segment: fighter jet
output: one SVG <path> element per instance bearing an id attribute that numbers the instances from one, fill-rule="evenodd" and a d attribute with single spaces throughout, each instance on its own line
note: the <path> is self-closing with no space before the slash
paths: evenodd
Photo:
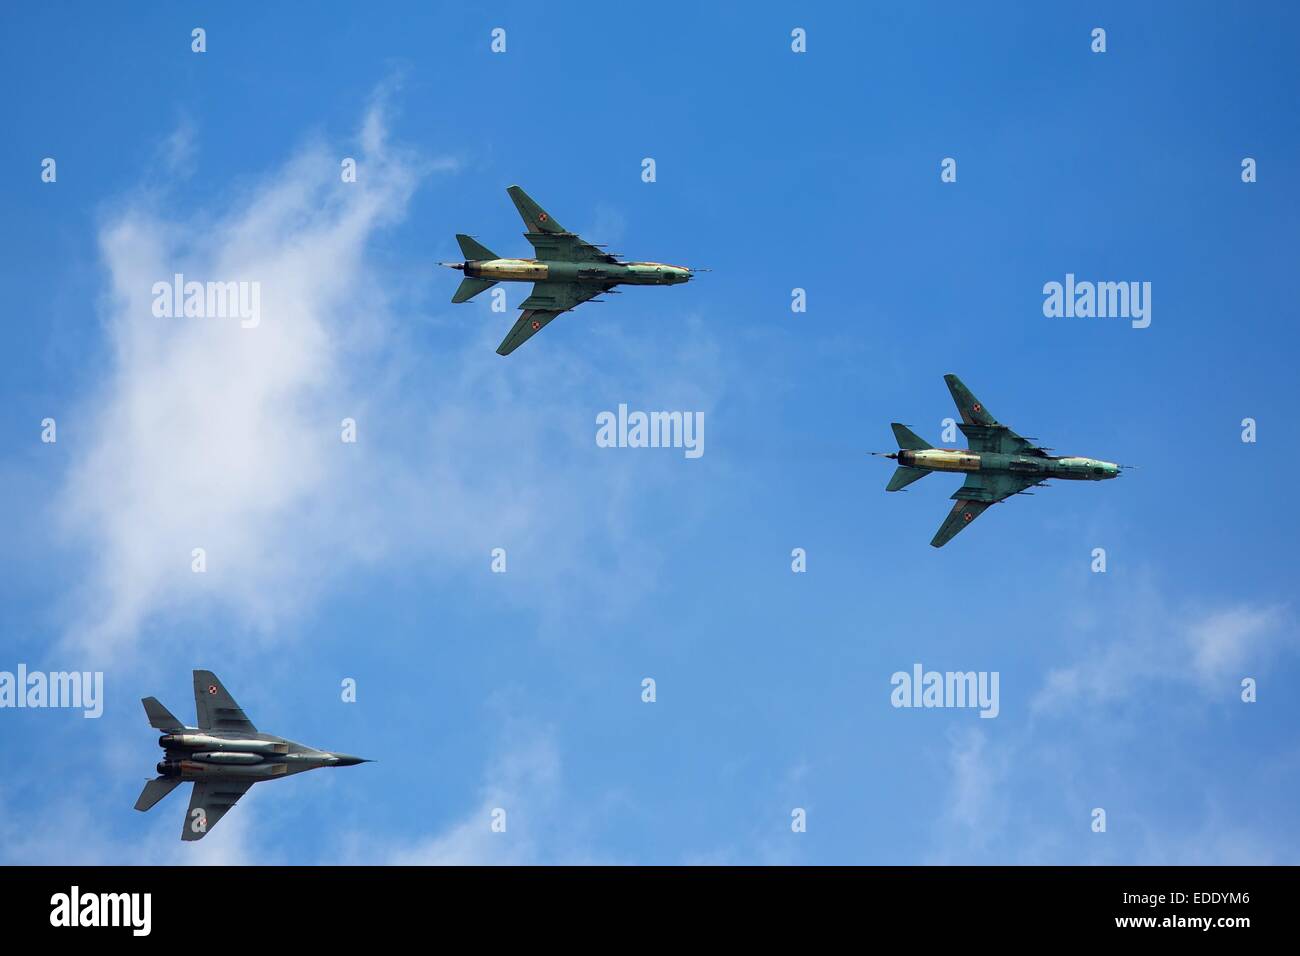
<path id="1" fill-rule="evenodd" d="M 1117 477 L 1125 466 L 1089 458 L 1049 456 L 1050 449 L 1041 447 L 999 423 L 954 373 L 944 377 L 962 417 L 959 427 L 969 441 L 969 450 L 935 448 L 900 423 L 891 424 L 900 450 L 884 456 L 899 463 L 885 490 L 894 493 L 935 470 L 966 473 L 966 482 L 951 496 L 957 502 L 930 543 L 935 548 L 941 547 L 993 504 L 1017 494 L 1032 494 L 1025 489 L 1043 485 L 1047 479 L 1103 480 Z"/>
<path id="2" fill-rule="evenodd" d="M 135 805 L 135 810 L 148 811 L 184 781 L 193 781 L 191 800 L 180 838 L 184 841 L 200 841 L 254 784 L 322 767 L 351 766 L 370 761 L 358 757 L 314 749 L 281 737 L 259 732 L 212 671 L 194 670 L 193 677 L 198 727 L 186 727 L 154 697 L 145 698 L 142 702 L 151 726 L 164 732 L 158 742 L 165 756 L 157 765 L 158 778 L 147 781 Z"/>
<path id="3" fill-rule="evenodd" d="M 440 264 L 463 272 L 465 277 L 452 297 L 452 303 L 465 302 L 500 281 L 533 281 L 532 294 L 518 305 L 524 311 L 496 351 L 507 356 L 562 313 L 588 301 L 603 301 L 595 298 L 621 284 L 644 285 L 673 285 L 688 282 L 697 269 L 654 262 L 627 262 L 563 228 L 516 184 L 507 189 L 526 226 L 525 238 L 534 246 L 535 259 L 501 258 L 469 236 L 457 233 L 456 238 L 466 261 Z"/>

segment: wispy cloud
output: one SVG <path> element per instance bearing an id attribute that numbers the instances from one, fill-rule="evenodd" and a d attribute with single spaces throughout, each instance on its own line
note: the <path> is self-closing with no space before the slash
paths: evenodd
<path id="1" fill-rule="evenodd" d="M 68 532 L 92 546 L 96 557 L 85 599 L 86 615 L 71 630 L 75 643 L 108 653 L 130 643 L 141 621 L 153 611 L 219 594 L 262 622 L 274 617 L 298 592 L 290 586 L 304 575 L 298 531 L 313 517 L 322 519 L 337 502 L 344 459 L 338 452 L 340 415 L 355 387 L 345 361 L 355 315 L 371 315 L 376 297 L 366 266 L 366 245 L 378 229 L 400 217 L 417 182 L 414 164 L 399 151 L 388 148 L 377 111 L 363 125 L 361 160 L 369 173 L 356 184 L 340 183 L 337 160 L 321 147 L 306 148 L 233 207 L 176 221 L 141 199 L 119 211 L 102 230 L 101 247 L 111 283 L 104 324 L 112 342 L 113 369 L 90 405 L 94 421 L 60 500 Z M 178 273 L 198 282 L 254 282 L 260 285 L 262 321 L 253 329 L 232 318 L 159 318 L 153 314 L 154 286 Z M 345 522 L 318 520 L 308 543 L 349 553 Z M 194 548 L 206 550 L 209 577 L 191 572 Z"/>
<path id="2" fill-rule="evenodd" d="M 1074 663 L 1052 669 L 1031 704 L 1034 713 L 1051 714 L 1127 697 L 1138 685 L 1161 682 L 1190 685 L 1209 696 L 1233 693 L 1241 678 L 1260 668 L 1284 649 L 1296 650 L 1298 641 L 1288 627 L 1289 610 L 1281 604 L 1238 604 L 1216 607 L 1169 601 L 1153 587 L 1144 587 L 1109 606 L 1106 616 L 1106 627 L 1086 627 L 1082 649 Z"/>
<path id="3" fill-rule="evenodd" d="M 477 801 L 461 818 L 432 833 L 413 829 L 400 843 L 377 841 L 368 835 L 354 834 L 344 838 L 344 860 L 349 863 L 404 865 L 522 865 L 593 862 L 582 845 L 580 813 L 566 796 L 561 756 L 554 731 L 508 719 L 501 749 L 486 769 Z"/>
<path id="4" fill-rule="evenodd" d="M 1007 771 L 1007 756 L 1005 751 L 989 743 L 987 733 L 979 729 L 966 728 L 952 733 L 950 738 L 949 767 L 952 781 L 951 800 L 946 812 L 949 821 L 974 833 L 987 832 L 999 825 L 1006 814 L 1002 791 Z"/>
<path id="5" fill-rule="evenodd" d="M 1296 639 L 1286 634 L 1287 614 L 1281 606 L 1252 607 L 1245 604 L 1208 613 L 1189 624 L 1186 633 L 1192 670 L 1198 681 L 1207 688 L 1218 686 L 1225 682 L 1235 684 L 1248 669 L 1258 667 L 1284 646 L 1296 647 Z"/>
<path id="6" fill-rule="evenodd" d="M 550 341 L 545 373 L 523 356 L 506 367 L 493 349 L 508 323 L 464 334 L 488 313 L 462 306 L 454 329 L 434 352 L 414 338 L 405 293 L 386 284 L 374 252 L 376 236 L 403 217 L 421 180 L 456 169 L 454 160 L 417 156 L 391 142 L 380 96 L 347 149 L 312 144 L 220 207 L 181 215 L 149 195 L 135 196 L 106 221 L 100 243 L 110 285 L 103 309 L 113 366 L 85 405 L 84 436 L 56 505 L 68 540 L 92 556 L 67 642 L 105 658 L 136 646 L 149 621 L 170 613 L 229 612 L 245 631 L 267 637 L 336 579 L 357 567 L 393 558 L 409 569 L 412 555 L 486 569 L 491 547 L 509 548 L 513 599 L 598 612 L 612 600 L 633 601 L 651 589 L 664 527 L 645 535 L 632 527 L 623 504 L 646 494 L 643 478 L 606 457 L 593 467 L 595 412 L 627 397 L 630 390 L 712 408 L 696 381 L 716 382 L 717 349 L 698 322 L 672 370 L 609 333 L 593 332 L 617 358 L 633 360 L 618 378 Z M 152 311 L 155 284 L 179 273 L 194 281 L 259 282 L 262 320 L 252 329 L 231 318 L 157 318 Z M 572 575 L 597 549 L 611 556 L 603 571 Z M 357 182 L 340 180 L 340 154 L 358 158 Z M 357 420 L 357 443 L 341 442 L 342 419 Z M 206 571 L 193 572 L 195 548 L 203 548 Z"/>
<path id="7" fill-rule="evenodd" d="M 273 864 L 278 861 L 261 846 L 254 847 L 256 805 L 251 793 L 204 840 L 187 843 L 179 839 L 190 788 L 187 783 L 149 811 L 147 839 L 125 835 L 112 824 L 120 812 L 132 812 L 127 804 L 106 806 L 104 791 L 83 786 L 44 801 L 17 800 L 10 794 L 0 794 L 0 863 L 7 865 L 91 865 L 236 865 Z"/>
<path id="8" fill-rule="evenodd" d="M 1151 815 L 1150 806 L 1168 807 L 1159 780 L 1144 779 L 1124 756 L 1134 748 L 1135 712 L 1177 712 L 1185 721 L 1198 711 L 1209 714 L 1225 699 L 1236 701 L 1241 676 L 1260 676 L 1271 659 L 1294 645 L 1286 606 L 1235 604 L 1194 608 L 1148 583 L 1102 609 L 1082 608 L 1056 638 L 1078 659 L 1049 670 L 1031 701 L 1031 719 L 997 734 L 984 727 L 951 735 L 947 743 L 948 789 L 929 860 L 941 863 L 1263 863 L 1285 859 L 1294 848 L 1282 847 L 1266 820 L 1258 828 L 1240 815 L 1240 795 L 1211 778 L 1180 814 Z M 1090 814 L 1096 806 L 1108 811 L 1110 830 L 1093 833 Z M 1188 753 L 1186 772 L 1200 772 L 1200 754 Z M 1140 700 L 1140 710 L 1123 706 Z M 1177 760 L 1167 769 L 1181 772 Z"/>

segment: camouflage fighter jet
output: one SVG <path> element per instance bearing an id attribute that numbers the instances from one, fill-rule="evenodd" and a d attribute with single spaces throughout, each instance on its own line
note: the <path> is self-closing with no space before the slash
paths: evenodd
<path id="1" fill-rule="evenodd" d="M 497 349 L 498 355 L 510 354 L 560 314 L 594 298 L 618 285 L 674 285 L 690 281 L 697 269 L 654 262 L 627 262 L 563 228 L 516 184 L 507 189 L 526 226 L 525 238 L 534 246 L 534 259 L 501 258 L 468 235 L 457 234 L 456 238 L 466 261 L 440 264 L 463 272 L 465 277 L 451 299 L 453 303 L 465 302 L 500 281 L 534 282 L 532 293 L 518 307 L 524 311 Z"/>
<path id="2" fill-rule="evenodd" d="M 158 742 L 165 756 L 157 765 L 158 778 L 147 781 L 135 805 L 135 810 L 148 811 L 183 782 L 192 781 L 194 785 L 181 836 L 182 841 L 200 841 L 254 784 L 322 767 L 351 766 L 370 761 L 345 754 L 322 751 L 276 736 L 259 732 L 212 671 L 194 670 L 193 677 L 198 727 L 186 727 L 153 696 L 142 701 L 151 726 L 164 732 Z"/>
<path id="3" fill-rule="evenodd" d="M 899 463 L 885 490 L 895 492 L 934 471 L 965 472 L 966 482 L 951 496 L 957 502 L 930 543 L 940 548 L 992 505 L 1017 494 L 1031 494 L 1026 489 L 1044 484 L 1048 479 L 1103 480 L 1117 477 L 1125 466 L 1089 458 L 1054 456 L 997 421 L 956 375 L 949 374 L 944 377 L 962 417 L 959 427 L 970 443 L 969 449 L 936 449 L 899 422 L 891 424 L 900 450 L 884 456 Z"/>

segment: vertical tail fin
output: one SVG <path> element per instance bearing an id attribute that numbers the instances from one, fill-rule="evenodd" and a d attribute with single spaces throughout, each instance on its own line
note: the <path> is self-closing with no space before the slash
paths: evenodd
<path id="1" fill-rule="evenodd" d="M 892 427 L 898 446 L 902 450 L 927 450 L 932 448 L 933 446 L 919 437 L 906 426 L 899 423 L 892 423 Z"/>

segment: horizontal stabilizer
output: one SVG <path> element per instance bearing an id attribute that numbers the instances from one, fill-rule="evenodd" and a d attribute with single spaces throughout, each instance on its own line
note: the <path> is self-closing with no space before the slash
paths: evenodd
<path id="1" fill-rule="evenodd" d="M 151 726 L 157 729 L 168 731 L 181 729 L 185 726 L 154 697 L 143 698 L 142 702 Z"/>
<path id="2" fill-rule="evenodd" d="M 173 791 L 182 781 L 180 777 L 159 777 L 147 781 L 134 807 L 138 811 L 148 811 Z"/>
<path id="3" fill-rule="evenodd" d="M 887 486 L 886 491 L 891 492 L 899 491 L 908 485 L 930 473 L 927 469 L 904 466 L 899 466 L 893 474 Z"/>
<path id="4" fill-rule="evenodd" d="M 451 300 L 453 304 L 468 301 L 478 294 L 496 284 L 495 280 L 467 277 L 459 285 Z"/>
<path id="5" fill-rule="evenodd" d="M 900 450 L 927 450 L 934 447 L 918 436 L 906 426 L 899 423 L 892 423 L 892 428 Z"/>
<path id="6" fill-rule="evenodd" d="M 457 234 L 456 238 L 461 250 L 467 261 L 486 261 L 498 259 L 497 255 L 468 235 Z"/>

